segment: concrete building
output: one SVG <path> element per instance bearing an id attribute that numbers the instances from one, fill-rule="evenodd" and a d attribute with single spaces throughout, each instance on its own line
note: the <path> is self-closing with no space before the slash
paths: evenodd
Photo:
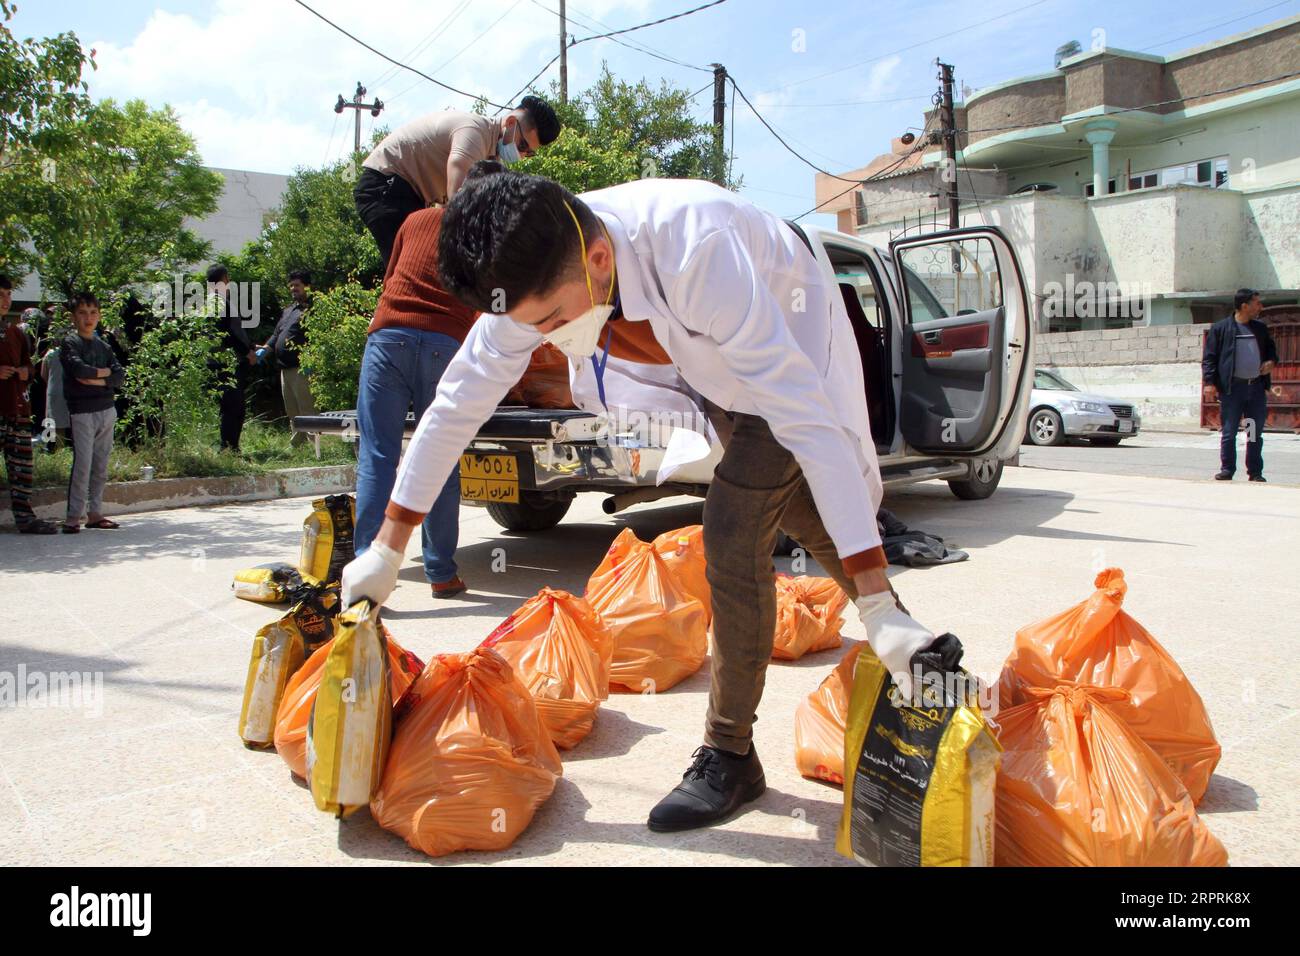
<path id="1" fill-rule="evenodd" d="M 958 155 L 956 173 L 962 225 L 996 224 L 1015 242 L 1035 304 L 1039 364 L 1054 366 L 1077 385 L 1136 400 L 1147 422 L 1190 424 L 1198 419 L 1200 326 L 1227 315 L 1235 288 L 1259 288 L 1267 305 L 1300 301 L 1300 15 L 1163 58 L 1109 47 L 1067 55 L 1049 72 L 1010 80 L 977 91 L 955 107 Z M 932 143 L 917 153 L 897 139 L 889 152 L 845 177 L 879 177 L 836 199 L 844 182 L 818 174 L 817 199 L 838 216 L 839 227 L 882 246 L 901 234 L 947 227 L 945 164 L 940 144 Z M 940 127 L 934 110 L 926 118 L 929 131 Z"/>
<path id="2" fill-rule="evenodd" d="M 202 220 L 190 220 L 185 224 L 202 238 L 211 242 L 214 257 L 236 253 L 261 234 L 268 214 L 278 206 L 287 187 L 289 177 L 284 175 L 208 167 L 223 176 L 225 182 L 216 211 Z M 40 303 L 41 291 L 38 274 L 31 274 L 15 289 L 14 308 L 19 309 Z"/>

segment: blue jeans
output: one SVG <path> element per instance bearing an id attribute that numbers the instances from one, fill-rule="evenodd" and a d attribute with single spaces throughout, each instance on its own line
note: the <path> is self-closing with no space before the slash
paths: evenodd
<path id="1" fill-rule="evenodd" d="M 356 493 L 355 553 L 363 554 L 377 535 L 396 480 L 407 412 L 413 407 L 417 421 L 435 396 L 438 383 L 460 343 L 444 334 L 401 328 L 385 328 L 369 334 L 363 357 L 357 406 L 359 438 Z M 452 472 L 422 524 L 422 546 L 426 577 L 432 583 L 443 583 L 458 576 L 454 556 L 458 539 L 459 479 L 458 468 Z"/>
<path id="2" fill-rule="evenodd" d="M 1249 385 L 1243 380 L 1234 380 L 1230 394 L 1220 394 L 1221 423 L 1221 470 L 1233 474 L 1236 469 L 1236 444 L 1238 429 L 1243 417 L 1254 422 L 1253 428 L 1248 424 L 1248 440 L 1246 450 L 1246 469 L 1250 476 L 1263 475 L 1262 438 L 1267 411 L 1267 393 L 1263 380 L 1259 379 Z"/>

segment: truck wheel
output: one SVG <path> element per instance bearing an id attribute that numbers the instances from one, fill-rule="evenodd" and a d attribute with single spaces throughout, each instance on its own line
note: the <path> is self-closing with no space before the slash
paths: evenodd
<path id="1" fill-rule="evenodd" d="M 573 498 L 545 498 L 522 491 L 519 503 L 486 503 L 486 509 L 490 517 L 503 528 L 513 531 L 530 532 L 549 530 L 560 522 L 571 506 Z"/>
<path id="2" fill-rule="evenodd" d="M 980 500 L 990 497 L 998 486 L 1003 472 L 1003 461 L 996 459 L 982 459 L 973 463 L 970 477 L 966 479 L 950 480 L 948 484 L 954 495 L 963 500 Z"/>

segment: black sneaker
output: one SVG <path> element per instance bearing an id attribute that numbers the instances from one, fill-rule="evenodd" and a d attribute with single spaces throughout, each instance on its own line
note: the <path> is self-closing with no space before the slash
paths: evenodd
<path id="1" fill-rule="evenodd" d="M 1224 481 L 1232 480 L 1233 476 L 1233 472 L 1222 470 L 1214 476 L 1215 480 Z"/>
<path id="2" fill-rule="evenodd" d="M 1253 475 L 1249 476 L 1249 481 L 1256 482 L 1266 482 L 1266 480 L 1262 475 Z"/>
<path id="3" fill-rule="evenodd" d="M 693 754 L 693 763 L 683 776 L 683 782 L 653 808 L 648 819 L 648 829 L 657 832 L 672 832 L 698 828 L 721 822 L 730 816 L 744 804 L 759 798 L 766 790 L 765 776 L 752 743 L 749 754 L 742 756 L 708 746 L 701 746 Z"/>

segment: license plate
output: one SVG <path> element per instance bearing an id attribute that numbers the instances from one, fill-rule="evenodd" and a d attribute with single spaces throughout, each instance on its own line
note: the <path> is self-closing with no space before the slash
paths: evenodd
<path id="1" fill-rule="evenodd" d="M 1119 420 L 1118 424 L 1120 433 L 1130 433 L 1133 429 L 1133 422 L 1130 420 Z"/>
<path id="2" fill-rule="evenodd" d="M 461 499 L 489 503 L 496 502 L 519 503 L 519 477 L 515 455 L 465 453 L 460 458 L 460 477 Z"/>

